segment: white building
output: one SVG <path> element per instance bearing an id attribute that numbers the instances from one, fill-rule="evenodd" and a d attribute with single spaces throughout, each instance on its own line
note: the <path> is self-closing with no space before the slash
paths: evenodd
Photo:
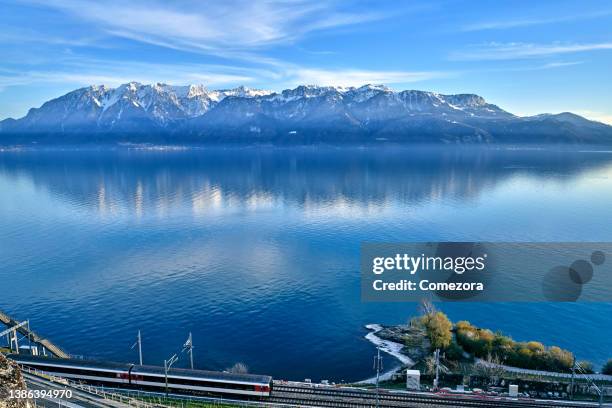
<path id="1" fill-rule="evenodd" d="M 409 390 L 420 390 L 420 371 L 418 370 L 412 370 L 408 369 L 407 371 L 406 369 L 406 388 Z"/>

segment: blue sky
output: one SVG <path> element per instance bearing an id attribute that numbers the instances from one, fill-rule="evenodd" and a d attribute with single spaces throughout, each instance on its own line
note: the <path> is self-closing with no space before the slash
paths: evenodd
<path id="1" fill-rule="evenodd" d="M 201 83 L 210 88 L 225 88 L 239 85 L 278 90 L 301 84 L 338 85 L 359 85 L 367 83 L 383 83 L 395 89 L 417 89 L 448 93 L 476 93 L 512 112 L 523 115 L 546 112 L 571 111 L 612 124 L 612 3 L 608 1 L 414 1 L 356 1 L 252 0 L 194 1 L 88 0 L 0 1 L 0 118 L 23 116 L 29 108 L 79 87 L 92 84 L 115 85 L 133 80 L 145 83 L 162 82 L 174 84 Z"/>

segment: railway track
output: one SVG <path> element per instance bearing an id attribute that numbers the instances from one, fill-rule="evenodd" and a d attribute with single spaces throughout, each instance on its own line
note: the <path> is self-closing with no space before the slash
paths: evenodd
<path id="1" fill-rule="evenodd" d="M 379 395 L 379 406 L 383 408 L 413 407 L 486 407 L 541 408 L 586 408 L 597 407 L 597 405 L 589 404 L 564 403 L 549 401 L 511 400 L 491 397 L 480 399 L 473 397 L 428 395 L 424 394 L 392 392 L 383 391 Z M 376 392 L 367 390 L 309 387 L 275 384 L 272 394 L 269 400 L 270 402 L 300 406 L 316 406 L 333 408 L 376 407 Z"/>

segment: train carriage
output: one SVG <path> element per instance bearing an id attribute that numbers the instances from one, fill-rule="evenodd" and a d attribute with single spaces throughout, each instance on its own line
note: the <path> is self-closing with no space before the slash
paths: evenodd
<path id="1" fill-rule="evenodd" d="M 149 391 L 164 392 L 166 388 L 166 379 L 163 367 L 85 360 L 49 358 L 45 357 L 13 354 L 8 356 L 18 364 L 71 380 L 99 386 L 135 389 Z M 270 396 L 272 385 L 272 377 L 264 375 L 244 374 L 174 368 L 170 368 L 168 372 L 168 392 L 176 394 L 186 394 L 208 396 L 230 396 L 242 398 L 258 398 Z"/>

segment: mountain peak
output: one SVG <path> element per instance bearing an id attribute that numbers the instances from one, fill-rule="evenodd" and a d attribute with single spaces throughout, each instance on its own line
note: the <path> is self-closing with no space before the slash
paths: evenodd
<path id="1" fill-rule="evenodd" d="M 225 96 L 244 97 L 250 98 L 254 97 L 265 96 L 273 94 L 274 92 L 269 90 L 257 89 L 245 87 L 246 86 L 242 85 L 241 86 L 231 89 L 222 90 L 218 91 Z"/>
<path id="2" fill-rule="evenodd" d="M 387 92 L 393 92 L 392 89 L 382 84 L 366 84 L 356 89 L 359 91 L 365 91 L 369 90 Z"/>
<path id="3" fill-rule="evenodd" d="M 207 92 L 206 88 L 202 85 L 196 85 L 192 84 L 188 86 L 188 90 L 187 97 L 190 98 L 194 98 L 196 97 L 205 95 Z"/>
<path id="4" fill-rule="evenodd" d="M 102 84 L 98 85 L 92 85 L 86 88 L 81 88 L 84 89 L 88 89 L 95 92 L 106 92 L 110 90 L 111 89 L 108 85 Z"/>
<path id="5" fill-rule="evenodd" d="M 45 103 L 39 108 L 31 109 L 23 119 L 0 121 L 1 134 L 54 134 L 111 135 L 128 138 L 132 134 L 139 134 L 139 140 L 149 140 L 147 135 L 162 134 L 178 138 L 188 135 L 195 140 L 227 137 L 239 140 L 281 140 L 291 134 L 291 143 L 299 139 L 334 141 L 334 137 L 359 141 L 387 140 L 392 141 L 418 140 L 424 142 L 487 142 L 505 139 L 516 140 L 517 136 L 532 132 L 537 134 L 522 137 L 530 142 L 538 139 L 538 131 L 543 138 L 564 137 L 568 140 L 599 140 L 610 135 L 612 127 L 597 125 L 579 116 L 569 113 L 528 118 L 517 117 L 490 103 L 479 95 L 468 93 L 450 95 L 416 90 L 396 91 L 382 84 L 368 84 L 358 87 L 303 85 L 277 92 L 240 86 L 232 89 L 210 90 L 199 84 L 179 86 L 162 83 L 144 84 L 133 81 L 114 88 L 103 85 L 94 85 L 76 90 Z"/>
<path id="6" fill-rule="evenodd" d="M 130 91 L 130 92 L 134 92 L 139 89 L 143 85 L 138 82 L 133 81 L 126 84 L 121 85 L 120 88 L 123 88 Z"/>

